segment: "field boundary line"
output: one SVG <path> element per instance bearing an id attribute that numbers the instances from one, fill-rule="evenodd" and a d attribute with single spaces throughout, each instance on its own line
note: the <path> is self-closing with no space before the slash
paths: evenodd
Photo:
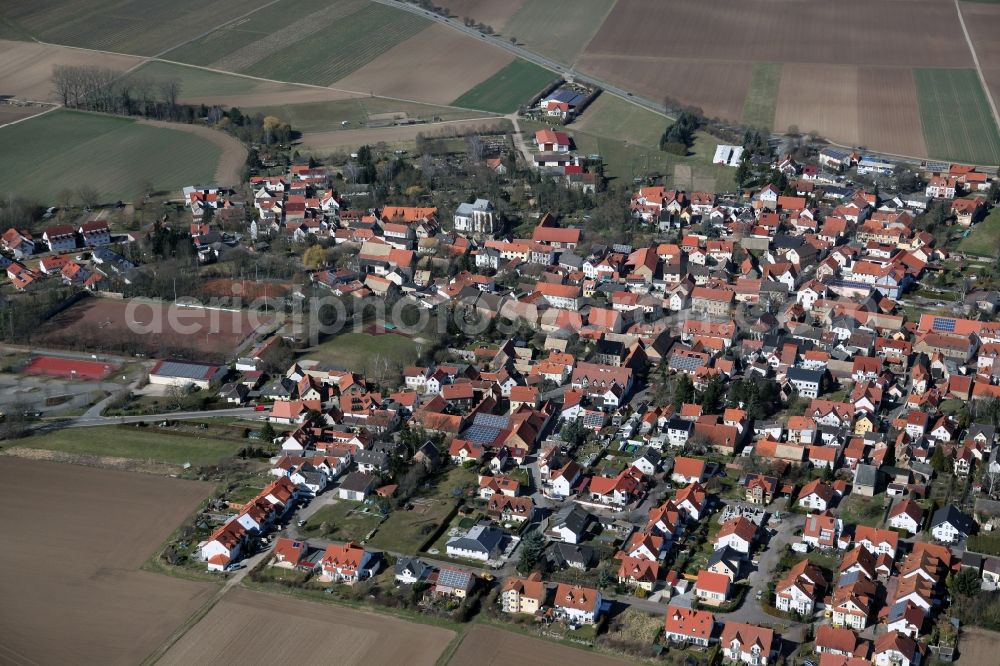
<path id="1" fill-rule="evenodd" d="M 998 132 L 1000 132 L 1000 114 L 997 107 L 986 80 L 983 74 L 979 59 L 965 23 L 959 0 L 953 0 L 963 34 L 970 51 L 976 71 L 988 103 L 991 110 L 994 122 Z"/>
<path id="2" fill-rule="evenodd" d="M 63 107 L 62 105 L 52 104 L 47 109 L 37 114 L 14 120 L 10 122 L 0 125 L 0 129 L 14 125 L 25 121 L 34 119 Z"/>

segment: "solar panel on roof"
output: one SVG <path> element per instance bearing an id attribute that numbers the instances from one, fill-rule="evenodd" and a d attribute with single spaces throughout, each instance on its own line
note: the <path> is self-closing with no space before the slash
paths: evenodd
<path id="1" fill-rule="evenodd" d="M 935 330 L 952 333 L 955 332 L 956 322 L 954 319 L 941 317 L 935 317 L 932 327 Z"/>
<path id="2" fill-rule="evenodd" d="M 502 429 L 508 426 L 509 418 L 507 415 L 497 415 L 482 413 L 477 413 L 472 423 L 477 426 L 483 426 L 496 429 Z"/>
<path id="3" fill-rule="evenodd" d="M 193 379 L 206 379 L 214 370 L 214 366 L 170 361 L 162 361 L 156 373 L 163 376 L 179 377 Z"/>
<path id="4" fill-rule="evenodd" d="M 464 588 L 468 582 L 470 574 L 466 572 L 449 569 L 443 569 L 439 572 L 438 581 L 438 585 L 446 587 Z"/>
<path id="5" fill-rule="evenodd" d="M 463 438 L 467 440 L 482 443 L 490 443 L 494 442 L 502 429 L 473 425 L 464 433 Z"/>

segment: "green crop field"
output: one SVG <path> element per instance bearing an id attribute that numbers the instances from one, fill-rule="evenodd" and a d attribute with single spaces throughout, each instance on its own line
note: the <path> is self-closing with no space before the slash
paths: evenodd
<path id="1" fill-rule="evenodd" d="M 101 426 L 89 428 L 68 428 L 20 440 L 18 446 L 55 451 L 78 455 L 107 456 L 180 465 L 189 462 L 193 465 L 210 465 L 232 456 L 244 445 L 240 441 L 201 438 L 185 434 L 178 434 L 152 427 L 139 428 L 135 427 Z"/>
<path id="2" fill-rule="evenodd" d="M 343 0 L 333 3 L 328 0 L 280 0 L 264 7 L 244 19 L 228 24 L 221 28 L 172 50 L 164 56 L 166 59 L 198 65 L 209 66 L 220 60 L 263 41 L 271 36 L 270 41 L 276 43 L 265 46 L 259 56 L 296 41 L 348 16 L 367 4 L 367 0 Z"/>
<path id="3" fill-rule="evenodd" d="M 141 77 L 160 80 L 175 79 L 181 81 L 180 98 L 234 95 L 248 95 L 260 92 L 273 92 L 285 86 L 290 91 L 298 88 L 291 84 L 276 84 L 245 77 L 160 61 L 153 61 L 147 63 L 130 73 L 127 77 L 134 80 Z"/>
<path id="4" fill-rule="evenodd" d="M 173 190 L 189 184 L 212 181 L 222 150 L 211 142 L 187 132 L 144 125 L 130 119 L 65 110 L 57 110 L 0 130 L 3 158 L 0 162 L 0 180 L 4 185 L 4 194 L 18 194 L 50 203 L 61 190 L 74 190 L 85 185 L 96 188 L 104 202 L 130 198 L 138 193 L 143 181 L 149 181 L 159 190 Z"/>
<path id="5" fill-rule="evenodd" d="M 403 41 L 417 34 L 430 25 L 430 20 L 379 4 L 369 3 L 357 11 L 315 33 L 294 41 L 288 46 L 278 50 L 240 72 L 266 78 L 322 85 L 329 85 L 348 75 Z"/>
<path id="6" fill-rule="evenodd" d="M 1000 136 L 988 102 L 977 75 L 973 69 L 949 69 L 915 68 L 913 72 L 916 85 L 920 115 L 925 142 L 930 157 L 981 164 L 994 165 L 1000 162 Z"/>
<path id="7" fill-rule="evenodd" d="M 269 0 L 174 0 L 170 2 L 157 2 L 153 0 L 125 0 L 117 2 L 102 0 L 33 0 L 29 2 L 5 2 L 2 7 L 3 22 L 10 26 L 3 32 L 15 37 L 20 33 L 45 42 L 139 55 L 155 55 L 171 48 L 203 30 L 218 26 L 265 4 Z"/>
<path id="8" fill-rule="evenodd" d="M 511 113 L 517 111 L 519 106 L 526 103 L 555 79 L 555 74 L 526 60 L 516 59 L 492 76 L 469 90 L 453 101 L 451 105 L 499 113 Z"/>
<path id="9" fill-rule="evenodd" d="M 572 64 L 593 37 L 614 5 L 615 0 L 527 0 L 524 4 L 514 13 L 502 28 L 503 37 L 516 39 L 531 49 L 565 64 Z"/>
<path id="10" fill-rule="evenodd" d="M 750 83 L 742 114 L 742 122 L 747 125 L 764 129 L 771 129 L 773 125 L 783 64 L 758 62 L 754 64 Z"/>
<path id="11" fill-rule="evenodd" d="M 986 218 L 974 226 L 969 235 L 960 241 L 957 247 L 958 251 L 985 257 L 996 257 L 1000 251 L 1000 208 L 994 208 Z"/>

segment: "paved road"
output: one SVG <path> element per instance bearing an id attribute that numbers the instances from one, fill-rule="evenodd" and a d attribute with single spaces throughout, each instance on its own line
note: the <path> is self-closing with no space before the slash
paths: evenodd
<path id="1" fill-rule="evenodd" d="M 495 35 L 486 35 L 471 27 L 465 26 L 460 20 L 447 18 L 412 4 L 395 0 L 375 0 L 376 2 L 409 12 L 446 25 L 471 37 L 503 49 L 521 58 L 566 77 L 570 77 L 577 81 L 601 88 L 607 92 L 623 98 L 649 110 L 671 119 L 674 117 L 666 114 L 664 104 L 636 95 L 625 89 L 600 79 L 577 72 L 571 68 L 512 43 L 509 38 Z"/>
<path id="2" fill-rule="evenodd" d="M 89 415 L 56 421 L 46 421 L 36 426 L 35 431 L 44 432 L 65 428 L 90 427 L 160 421 L 167 420 L 197 420 L 211 418 L 234 417 L 255 420 L 262 420 L 268 412 L 258 412 L 251 408 L 241 408 L 163 413 L 159 414 L 109 417 Z"/>

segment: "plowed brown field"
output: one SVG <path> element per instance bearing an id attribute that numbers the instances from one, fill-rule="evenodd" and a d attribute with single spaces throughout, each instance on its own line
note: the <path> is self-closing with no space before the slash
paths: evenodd
<path id="1" fill-rule="evenodd" d="M 159 663 L 169 665 L 225 663 L 265 664 L 269 663 L 334 664 L 341 666 L 359 666 L 373 664 L 433 665 L 454 635 L 453 631 L 342 607 L 265 594 L 237 588 L 232 590 L 196 625 L 174 644 Z"/>
<path id="2" fill-rule="evenodd" d="M 927 154 L 920 119 L 912 70 L 908 68 L 861 67 L 859 71 L 858 84 L 862 95 L 858 112 L 860 145 L 876 147 L 881 150 L 898 154 L 920 156 Z"/>
<path id="3" fill-rule="evenodd" d="M 503 630 L 495 627 L 477 625 L 469 630 L 449 662 L 449 666 L 506 666 L 513 663 L 523 666 L 550 666 L 554 664 L 572 664 L 576 666 L 614 666 L 631 662 L 546 641 Z"/>
<path id="4" fill-rule="evenodd" d="M 775 116 L 774 127 L 779 131 L 786 131 L 793 125 L 803 132 L 816 132 L 821 136 L 846 144 L 856 145 L 859 139 L 858 124 L 858 70 L 857 66 L 802 64 L 786 63 L 783 69 Z"/>
<path id="5" fill-rule="evenodd" d="M 677 58 L 639 58 L 609 55 L 584 55 L 578 62 L 578 70 L 599 78 L 612 81 L 631 91 L 660 102 L 667 95 L 683 104 L 700 107 L 709 117 L 738 119 L 742 112 L 752 72 L 752 62 L 701 62 Z"/>
<path id="6" fill-rule="evenodd" d="M 840 0 L 836 2 L 806 2 L 799 0 L 746 0 L 737 4 L 729 0 L 620 0 L 586 50 L 587 55 L 605 54 L 685 58 L 705 61 L 720 60 L 902 66 L 967 67 L 972 65 L 953 3 L 923 0 Z"/>
<path id="7" fill-rule="evenodd" d="M 212 485 L 141 474 L 6 457 L 0 459 L 0 501 L 4 508 L 4 546 L 0 551 L 0 581 L 5 601 L 0 606 L 0 662 L 52 664 L 135 664 L 141 662 L 208 598 L 216 587 L 138 570 L 140 566 L 212 489 Z"/>
<path id="8" fill-rule="evenodd" d="M 439 24 L 435 24 L 394 47 L 336 83 L 337 88 L 367 92 L 377 95 L 434 104 L 447 104 L 491 76 L 515 59 L 509 52 L 479 42 L 458 31 Z"/>

